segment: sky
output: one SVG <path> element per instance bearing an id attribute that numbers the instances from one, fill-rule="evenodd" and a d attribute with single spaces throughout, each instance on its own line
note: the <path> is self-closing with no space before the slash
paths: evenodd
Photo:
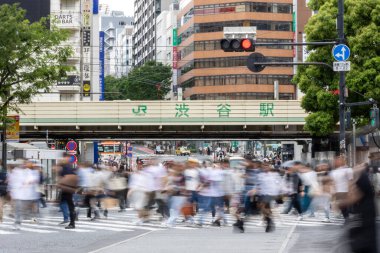
<path id="1" fill-rule="evenodd" d="M 100 0 L 100 3 L 105 3 L 109 5 L 110 6 L 110 10 L 124 11 L 125 15 L 128 16 L 133 16 L 133 12 L 134 0 Z"/>

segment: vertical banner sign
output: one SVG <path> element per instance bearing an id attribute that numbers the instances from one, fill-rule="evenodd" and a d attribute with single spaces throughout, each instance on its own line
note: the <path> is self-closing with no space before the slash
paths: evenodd
<path id="1" fill-rule="evenodd" d="M 98 14 L 99 12 L 99 0 L 93 0 L 93 14 Z"/>
<path id="2" fill-rule="evenodd" d="M 173 69 L 178 69 L 178 54 L 177 47 L 175 46 L 173 46 Z"/>
<path id="3" fill-rule="evenodd" d="M 173 31 L 173 65 L 172 63 L 173 69 L 177 69 L 178 67 L 178 52 L 177 48 L 178 44 L 178 39 L 177 28 L 174 28 Z"/>
<path id="4" fill-rule="evenodd" d="M 174 28 L 173 31 L 173 46 L 178 46 L 178 37 L 177 28 Z"/>
<path id="5" fill-rule="evenodd" d="M 104 43 L 105 37 L 105 33 L 102 31 L 100 31 L 99 40 L 100 38 L 99 45 L 99 53 L 100 67 L 99 80 L 100 92 L 101 92 L 99 100 L 104 102 L 105 96 L 104 92 L 105 90 L 104 69 L 105 61 Z"/>
<path id="6" fill-rule="evenodd" d="M 19 129 L 20 131 L 19 116 L 17 115 L 15 116 L 8 116 L 8 118 L 11 122 L 7 124 L 7 128 L 6 135 L 7 142 L 19 142 Z"/>
<path id="7" fill-rule="evenodd" d="M 297 25 L 297 13 L 295 12 L 293 12 L 292 19 L 292 23 L 293 37 L 293 39 L 294 37 L 293 42 L 297 42 L 297 35 L 296 31 Z M 293 46 L 293 57 L 296 57 L 296 48 L 297 47 Z"/>
<path id="8" fill-rule="evenodd" d="M 83 61 L 83 67 L 82 71 L 83 75 L 83 82 L 82 87 L 83 97 L 90 97 L 91 89 L 91 51 L 92 53 L 91 46 L 92 36 L 91 32 L 92 22 L 92 0 L 82 0 L 82 21 L 83 51 L 82 59 Z M 95 0 L 94 3 L 95 5 Z"/>
<path id="9" fill-rule="evenodd" d="M 98 164 L 99 160 L 99 145 L 98 147 L 99 143 L 96 141 L 95 140 L 93 144 L 94 146 L 94 162 L 92 163 L 97 164 Z"/>

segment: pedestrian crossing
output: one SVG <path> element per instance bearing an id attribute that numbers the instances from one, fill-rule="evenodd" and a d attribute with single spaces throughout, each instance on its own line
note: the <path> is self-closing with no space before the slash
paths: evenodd
<path id="1" fill-rule="evenodd" d="M 23 221 L 20 230 L 14 230 L 14 219 L 5 216 L 4 222 L 0 224 L 0 235 L 16 235 L 24 233 L 51 234 L 62 233 L 94 233 L 99 232 L 124 233 L 132 232 L 137 230 L 148 231 L 161 231 L 170 229 L 185 230 L 192 230 L 201 229 L 200 227 L 187 221 L 181 216 L 177 221 L 176 226 L 168 228 L 157 214 L 152 215 L 148 223 L 137 224 L 138 218 L 136 212 L 130 209 L 125 212 L 120 213 L 115 210 L 109 210 L 109 218 L 102 218 L 95 221 L 80 216 L 75 229 L 68 230 L 58 224 L 63 221 L 59 213 L 51 212 L 38 219 L 38 224 L 30 220 Z M 288 228 L 294 226 L 314 227 L 329 226 L 341 226 L 343 223 L 343 219 L 333 217 L 329 223 L 323 222 L 321 218 L 310 218 L 306 217 L 301 221 L 297 221 L 297 216 L 293 215 L 281 214 L 279 209 L 274 209 L 273 216 L 276 228 Z M 262 231 L 263 223 L 260 215 L 246 217 L 244 226 L 246 230 L 257 230 Z M 210 213 L 204 216 L 204 220 L 203 228 L 219 229 L 212 226 L 213 219 Z M 231 227 L 236 220 L 234 216 L 230 214 L 225 214 L 226 225 L 222 221 L 223 227 Z M 192 219 L 197 223 L 200 219 L 200 215 L 198 214 Z M 316 213 L 317 217 L 323 217 L 322 213 Z"/>

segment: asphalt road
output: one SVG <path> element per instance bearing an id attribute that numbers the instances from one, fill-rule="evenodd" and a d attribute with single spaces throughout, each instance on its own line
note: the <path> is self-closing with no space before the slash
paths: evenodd
<path id="1" fill-rule="evenodd" d="M 330 223 L 322 223 L 323 214 L 316 218 L 306 218 L 302 221 L 297 221 L 295 216 L 279 214 L 281 207 L 274 209 L 276 229 L 273 233 L 265 233 L 264 227 L 259 224 L 262 219 L 257 215 L 246 222 L 246 232 L 242 234 L 234 232 L 231 225 L 235 221 L 231 215 L 227 215 L 228 225 L 220 228 L 206 225 L 202 228 L 194 227 L 180 221 L 175 228 L 168 228 L 162 225 L 157 215 L 153 215 L 151 222 L 140 226 L 136 225 L 137 217 L 133 210 L 121 213 L 116 210 L 110 210 L 108 219 L 103 218 L 95 222 L 91 222 L 82 211 L 76 230 L 66 230 L 62 227 L 57 225 L 63 219 L 55 206 L 43 210 L 39 224 L 34 224 L 29 221 L 25 222 L 20 231 L 12 231 L 13 220 L 7 217 L 4 223 L 0 225 L 0 252 L 9 253 L 18 252 L 59 253 L 63 252 L 76 253 L 93 253 L 97 252 L 104 253 L 108 252 L 159 253 L 215 252 L 220 253 L 242 252 L 269 253 L 292 253 L 296 252 L 309 253 L 337 253 L 344 252 L 341 247 L 344 242 L 342 223 L 342 219 L 335 219 Z M 206 220 L 206 224 L 211 224 L 211 214 Z"/>

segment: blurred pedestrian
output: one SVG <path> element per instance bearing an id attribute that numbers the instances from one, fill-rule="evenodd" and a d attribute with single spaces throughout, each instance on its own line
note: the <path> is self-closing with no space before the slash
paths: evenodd
<path id="1" fill-rule="evenodd" d="M 94 221 L 100 218 L 100 209 L 97 203 L 101 203 L 101 200 L 105 198 L 106 197 L 105 188 L 106 185 L 112 174 L 108 169 L 108 168 L 102 165 L 98 165 L 95 169 L 90 178 L 91 180 L 89 189 L 90 195 L 90 201 L 91 211 L 92 209 L 94 213 L 94 217 L 90 221 Z M 108 215 L 108 211 L 106 207 L 103 212 L 104 216 L 107 217 Z"/>
<path id="2" fill-rule="evenodd" d="M 168 182 L 166 189 L 170 196 L 169 201 L 170 212 L 170 216 L 166 224 L 169 227 L 174 227 L 177 219 L 180 216 L 182 207 L 184 206 L 187 200 L 187 196 L 185 184 L 184 168 L 185 168 L 183 164 L 176 163 L 171 166 L 169 175 Z"/>
<path id="3" fill-rule="evenodd" d="M 37 205 L 41 204 L 42 208 L 46 208 L 47 206 L 45 198 L 45 184 L 44 186 L 45 180 L 43 172 L 41 162 L 37 161 L 34 161 L 33 164 L 33 169 L 38 177 L 39 179 L 38 192 L 40 196 L 39 200 L 39 204 L 38 202 Z"/>
<path id="4" fill-rule="evenodd" d="M 17 167 L 13 169 L 9 176 L 9 185 L 12 199 L 15 203 L 15 218 L 14 229 L 19 231 L 21 223 L 23 219 L 27 214 L 27 212 L 35 214 L 34 206 L 39 197 L 37 189 L 39 179 L 36 175 L 31 169 L 33 165 L 29 162 L 25 162 L 24 164 Z"/>
<path id="5" fill-rule="evenodd" d="M 273 170 L 269 162 L 263 162 L 263 171 L 259 175 L 258 181 L 259 181 L 260 208 L 264 220 L 266 224 L 265 232 L 272 232 L 275 227 L 272 215 L 271 204 L 272 200 L 274 200 L 280 193 L 281 180 L 279 174 Z"/>
<path id="6" fill-rule="evenodd" d="M 167 194 L 162 192 L 165 187 L 167 180 L 168 174 L 165 167 L 156 159 L 152 159 L 146 164 L 149 165 L 144 168 L 145 172 L 149 173 L 153 180 L 152 189 L 150 189 L 149 200 L 148 204 L 150 208 L 156 203 L 158 207 L 157 211 L 165 220 L 169 218 L 169 209 L 167 203 Z"/>
<path id="7" fill-rule="evenodd" d="M 149 212 L 147 209 L 149 199 L 149 195 L 153 186 L 153 180 L 152 175 L 144 171 L 144 163 L 140 160 L 138 164 L 138 170 L 132 173 L 130 182 L 129 186 L 129 190 L 127 198 L 131 200 L 131 204 L 137 212 L 139 220 L 136 223 L 136 225 L 140 225 L 149 220 Z"/>
<path id="8" fill-rule="evenodd" d="M 93 168 L 91 163 L 85 162 L 83 163 L 79 163 L 78 166 L 78 172 L 79 182 L 80 192 L 84 197 L 83 201 L 83 205 L 87 207 L 87 218 L 91 218 L 92 208 L 91 210 L 90 200 L 92 196 L 93 198 L 91 191 L 90 191 L 92 176 L 94 172 L 94 168 Z M 69 222 L 65 220 L 64 220 L 63 224 Z M 79 216 L 79 212 L 77 212 L 77 216 Z"/>
<path id="9" fill-rule="evenodd" d="M 318 182 L 317 189 L 315 189 L 313 199 L 310 205 L 310 214 L 314 217 L 314 211 L 321 207 L 324 211 L 325 215 L 324 222 L 330 222 L 330 212 L 331 200 L 333 192 L 333 182 L 329 174 L 330 170 L 330 165 L 326 162 L 319 164 L 316 168 Z"/>
<path id="10" fill-rule="evenodd" d="M 302 220 L 303 218 L 303 213 L 300 202 L 300 194 L 302 190 L 302 182 L 298 174 L 296 169 L 292 166 L 291 166 L 285 170 L 285 182 L 287 187 L 288 195 L 289 200 L 282 213 L 287 214 L 293 209 L 291 208 L 295 208 L 298 214 L 298 220 Z"/>
<path id="11" fill-rule="evenodd" d="M 340 156 L 335 159 L 335 168 L 331 171 L 330 175 L 334 182 L 335 192 L 335 198 L 338 202 L 342 200 L 347 198 L 347 194 L 349 189 L 349 186 L 353 178 L 353 173 L 352 168 L 348 167 L 346 163 L 345 157 L 341 156 Z M 349 215 L 349 207 L 347 206 L 342 206 L 341 210 L 342 216 L 343 214 L 344 219 L 347 219 Z"/>
<path id="12" fill-rule="evenodd" d="M 0 223 L 4 222 L 3 221 L 3 208 L 5 201 L 5 199 L 7 195 L 7 171 L 5 170 L 0 170 Z"/>
<path id="13" fill-rule="evenodd" d="M 197 191 L 198 191 L 199 211 L 199 226 L 203 226 L 204 218 L 204 217 L 207 213 L 211 211 L 211 173 L 212 167 L 211 169 L 211 164 L 208 160 L 203 162 L 203 167 L 199 169 L 199 178 L 200 180 L 199 185 Z"/>
<path id="14" fill-rule="evenodd" d="M 319 186 L 316 172 L 306 165 L 304 165 L 299 162 L 294 163 L 294 167 L 298 173 L 298 174 L 302 181 L 303 188 L 301 192 L 300 191 L 302 213 L 309 211 L 310 205 L 315 194 L 319 189 Z M 309 217 L 314 217 L 314 213 L 310 212 Z"/>
<path id="15" fill-rule="evenodd" d="M 78 177 L 75 170 L 70 162 L 70 156 L 65 154 L 62 160 L 60 161 L 58 171 L 59 169 L 58 176 L 59 174 L 58 186 L 61 190 L 60 199 L 61 206 L 63 207 L 64 221 L 67 219 L 65 212 L 65 205 L 67 205 L 69 212 L 70 221 L 69 225 L 64 228 L 67 229 L 75 229 L 75 221 L 76 217 L 75 208 L 73 200 L 73 193 L 77 192 L 78 181 Z"/>
<path id="16" fill-rule="evenodd" d="M 193 207 L 193 211 L 195 214 L 198 210 L 198 202 L 199 202 L 198 198 L 198 194 L 197 190 L 199 186 L 200 182 L 199 167 L 200 165 L 198 160 L 191 158 L 189 158 L 186 163 L 186 169 L 184 173 L 185 177 L 185 185 L 186 189 L 189 193 L 190 197 L 189 196 L 189 201 L 192 205 Z"/>
<path id="17" fill-rule="evenodd" d="M 346 223 L 348 232 L 348 236 L 352 252 L 355 253 L 377 253 L 377 241 L 376 214 L 374 198 L 374 190 L 369 177 L 369 168 L 367 164 L 363 164 L 354 168 L 352 181 L 350 183 L 349 189 L 344 198 L 340 198 L 338 202 L 337 202 L 342 211 L 345 208 L 352 207 L 352 215 L 348 217 Z"/>

